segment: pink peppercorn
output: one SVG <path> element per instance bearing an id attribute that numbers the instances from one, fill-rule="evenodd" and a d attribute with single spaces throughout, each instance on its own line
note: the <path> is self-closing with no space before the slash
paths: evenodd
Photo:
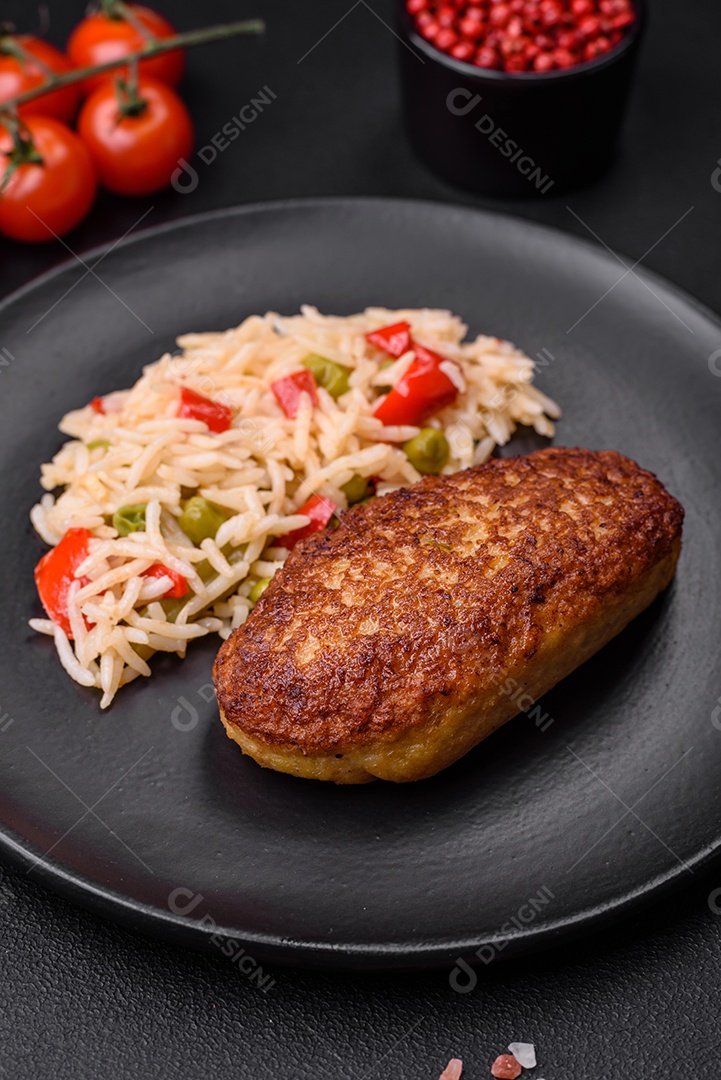
<path id="1" fill-rule="evenodd" d="M 512 72 L 533 71 L 541 73 L 572 67 L 595 59 L 619 44 L 636 20 L 634 0 L 406 0 L 406 7 L 419 33 L 437 48 L 459 61 L 473 64 L 477 67 Z"/>

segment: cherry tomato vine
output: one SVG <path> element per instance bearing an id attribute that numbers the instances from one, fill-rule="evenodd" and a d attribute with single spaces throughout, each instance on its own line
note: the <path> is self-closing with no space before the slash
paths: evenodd
<path id="1" fill-rule="evenodd" d="M 88 212 L 95 198 L 98 182 L 116 194 L 145 195 L 167 186 L 180 159 L 191 155 L 194 134 L 188 110 L 174 89 L 183 75 L 184 48 L 265 30 L 261 20 L 249 20 L 178 33 L 162 15 L 142 5 L 121 0 L 100 0 L 99 6 L 74 29 L 68 44 L 68 56 L 33 35 L 14 35 L 8 27 L 0 26 L 0 233 L 27 242 L 44 242 L 72 230 Z M 75 131 L 70 127 L 84 94 Z"/>

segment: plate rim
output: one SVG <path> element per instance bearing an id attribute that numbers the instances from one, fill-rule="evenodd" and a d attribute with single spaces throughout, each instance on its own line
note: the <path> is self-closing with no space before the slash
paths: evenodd
<path id="1" fill-rule="evenodd" d="M 586 934 L 590 935 L 645 906 L 679 886 L 687 868 L 702 871 L 721 854 L 721 836 L 678 865 L 609 902 L 600 903 L 550 921 L 539 927 L 516 927 L 507 934 L 480 935 L 475 937 L 375 943 L 317 941 L 208 925 L 102 886 L 84 874 L 70 871 L 51 856 L 39 854 L 16 831 L 0 821 L 0 851 L 14 865 L 52 891 L 91 913 L 153 938 L 209 952 L 213 950 L 212 937 L 218 936 L 250 946 L 257 958 L 278 966 L 291 965 L 332 970 L 401 970 L 448 967 L 460 959 L 471 965 L 480 964 L 479 950 L 503 940 L 503 952 L 496 951 L 495 957 L 510 958 L 531 948 L 542 950 Z M 79 252 L 86 259 L 129 248 L 168 233 L 189 231 L 219 219 L 251 217 L 286 211 L 359 209 L 359 207 L 406 208 L 437 214 L 451 214 L 523 227 L 537 236 L 580 249 L 598 265 L 612 266 L 614 255 L 624 256 L 576 233 L 510 212 L 439 200 L 398 197 L 356 196 L 313 196 L 241 204 L 204 211 L 143 228 L 118 242 L 111 240 Z M 721 316 L 680 286 L 645 266 L 636 272 L 676 300 L 695 317 L 721 330 Z M 34 277 L 0 300 L 0 315 L 28 298 L 32 293 L 68 273 L 78 262 L 75 254 Z"/>
<path id="2" fill-rule="evenodd" d="M 78 262 L 78 254 L 86 258 L 126 249 L 165 233 L 180 231 L 216 219 L 307 208 L 371 206 L 410 206 L 437 212 L 450 212 L 508 222 L 514 226 L 520 224 L 536 234 L 558 238 L 584 249 L 599 263 L 611 265 L 611 256 L 636 262 L 625 250 L 610 249 L 586 236 L 505 210 L 498 211 L 488 207 L 430 199 L 399 196 L 310 196 L 260 201 L 244 204 L 234 204 L 173 219 L 139 229 L 117 241 L 110 240 L 72 254 L 29 280 L 0 299 L 0 313 L 39 287 L 62 275 Z M 640 277 L 650 279 L 696 314 L 713 323 L 721 330 L 721 314 L 664 275 L 646 266 L 640 266 L 635 271 Z"/>
<path id="3" fill-rule="evenodd" d="M 251 948 L 255 959 L 278 966 L 349 972 L 448 969 L 462 961 L 476 970 L 484 962 L 480 954 L 483 948 L 494 948 L 493 961 L 514 959 L 531 951 L 543 952 L 586 936 L 590 938 L 605 928 L 648 908 L 661 897 L 678 890 L 686 872 L 704 872 L 721 855 L 721 837 L 679 866 L 656 876 L 650 884 L 627 893 L 614 901 L 583 909 L 573 915 L 552 920 L 539 928 L 515 927 L 513 931 L 468 939 L 435 940 L 432 944 L 411 941 L 364 944 L 348 942 L 323 942 L 239 930 L 214 924 L 210 926 L 102 887 L 84 875 L 70 873 L 50 856 L 33 854 L 32 847 L 19 839 L 16 832 L 0 822 L 0 850 L 13 865 L 56 894 L 96 916 L 150 938 L 211 954 L 221 947 L 212 940 L 216 936 Z"/>

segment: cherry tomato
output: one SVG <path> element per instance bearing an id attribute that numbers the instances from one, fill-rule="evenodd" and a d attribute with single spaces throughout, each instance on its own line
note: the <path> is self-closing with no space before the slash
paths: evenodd
<path id="1" fill-rule="evenodd" d="M 108 80 L 90 95 L 82 107 L 78 123 L 78 132 L 95 161 L 101 182 L 109 190 L 119 194 L 140 195 L 152 193 L 168 186 L 180 159 L 191 156 L 194 134 L 189 113 L 177 94 L 165 84 L 155 80 L 140 78 L 136 95 L 144 107 L 135 115 L 122 115 L 116 80 Z"/>
<path id="2" fill-rule="evenodd" d="M 86 215 L 94 200 L 97 187 L 96 171 L 89 151 L 74 132 L 51 117 L 31 116 L 24 123 L 42 163 L 28 162 L 16 165 L 0 197 L 0 232 L 17 240 L 33 242 L 46 242 L 73 229 Z M 13 139 L 5 129 L 0 128 L 0 189 L 13 160 Z"/>
<path id="3" fill-rule="evenodd" d="M 66 56 L 47 42 L 30 35 L 0 37 L 0 104 L 39 85 L 49 77 L 50 73 L 62 74 L 71 70 L 72 66 Z M 50 116 L 69 124 L 75 115 L 80 99 L 80 90 L 76 84 L 40 96 L 20 107 L 19 112 L 22 117 L 40 114 Z M 17 54 L 16 50 L 30 54 L 29 59 Z"/>
<path id="4" fill-rule="evenodd" d="M 90 14 L 80 22 L 72 33 L 67 45 L 67 52 L 73 64 L 77 67 L 93 66 L 119 59 L 146 46 L 150 37 L 167 38 L 175 34 L 177 30 L 163 16 L 151 9 L 141 5 L 130 3 L 127 7 L 136 21 L 147 31 L 147 36 L 121 16 L 110 16 L 104 13 Z M 176 87 L 182 79 L 185 63 L 183 50 L 174 50 L 141 62 L 139 66 L 140 75 L 154 78 Z M 82 86 L 87 94 L 107 79 L 108 75 L 94 77 L 85 81 Z"/>

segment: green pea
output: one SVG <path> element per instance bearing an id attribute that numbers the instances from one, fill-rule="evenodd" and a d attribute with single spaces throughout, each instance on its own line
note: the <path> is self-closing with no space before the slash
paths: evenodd
<path id="1" fill-rule="evenodd" d="M 423 474 L 439 474 L 449 459 L 449 445 L 444 434 L 434 427 L 422 428 L 418 434 L 404 444 L 403 449 L 408 459 L 417 471 Z"/>
<path id="2" fill-rule="evenodd" d="M 344 492 L 349 506 L 360 502 L 366 499 L 372 491 L 372 486 L 371 482 L 368 478 L 355 474 L 349 481 L 341 486 L 341 490 Z"/>
<path id="3" fill-rule="evenodd" d="M 117 531 L 120 536 L 126 536 L 135 532 L 145 531 L 146 527 L 146 504 L 134 504 L 119 508 L 113 515 L 112 522 L 113 526 Z"/>
<path id="4" fill-rule="evenodd" d="M 200 496 L 194 496 L 183 503 L 183 510 L 178 520 L 179 526 L 192 542 L 198 547 L 204 539 L 214 538 L 220 526 L 226 519 L 226 514 L 218 507 Z"/>
<path id="5" fill-rule="evenodd" d="M 92 452 L 95 448 L 102 448 L 106 449 L 110 447 L 110 442 L 105 439 L 97 439 L 92 441 L 87 444 L 87 449 Z"/>
<path id="6" fill-rule="evenodd" d="M 352 370 L 317 354 L 311 354 L 302 362 L 304 367 L 312 373 L 318 385 L 324 388 L 335 400 L 349 390 L 349 377 Z"/>
<path id="7" fill-rule="evenodd" d="M 262 578 L 257 581 L 249 592 L 249 598 L 252 603 L 256 603 L 267 588 L 271 580 L 270 578 Z"/>

